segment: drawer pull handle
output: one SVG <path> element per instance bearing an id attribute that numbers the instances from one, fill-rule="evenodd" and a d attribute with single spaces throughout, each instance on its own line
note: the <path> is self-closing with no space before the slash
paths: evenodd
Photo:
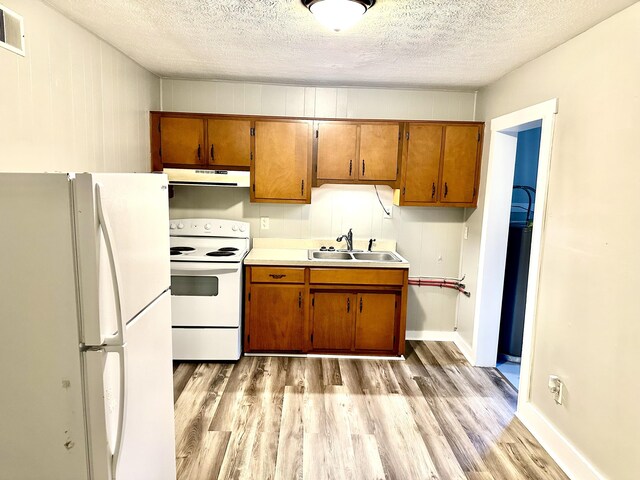
<path id="1" fill-rule="evenodd" d="M 432 200 L 434 198 L 436 189 L 435 184 L 436 183 L 432 183 L 432 189 L 431 194 L 432 192 L 431 196 Z"/>
<path id="2" fill-rule="evenodd" d="M 299 292 L 299 296 L 298 300 L 299 308 L 302 308 L 302 292 Z"/>
<path id="3" fill-rule="evenodd" d="M 269 276 L 275 279 L 280 279 L 286 277 L 286 274 L 269 274 Z"/>
<path id="4" fill-rule="evenodd" d="M 360 313 L 362 313 L 363 305 L 363 301 L 362 297 L 360 298 L 359 309 Z"/>
<path id="5" fill-rule="evenodd" d="M 347 298 L 347 313 L 351 312 L 350 311 L 350 300 L 351 299 Z"/>
<path id="6" fill-rule="evenodd" d="M 352 175 L 352 159 L 350 159 L 349 164 L 349 177 L 353 176 Z"/>

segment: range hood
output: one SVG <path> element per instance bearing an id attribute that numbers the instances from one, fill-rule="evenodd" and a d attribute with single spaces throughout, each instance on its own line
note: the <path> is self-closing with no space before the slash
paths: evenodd
<path id="1" fill-rule="evenodd" d="M 250 184 L 250 171 L 214 170 L 201 170 L 164 168 L 163 173 L 167 174 L 170 185 L 218 186 L 229 187 L 243 187 L 248 188 Z"/>

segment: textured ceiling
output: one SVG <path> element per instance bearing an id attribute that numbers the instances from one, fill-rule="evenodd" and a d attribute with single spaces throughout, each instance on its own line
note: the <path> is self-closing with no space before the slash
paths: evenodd
<path id="1" fill-rule="evenodd" d="M 44 0 L 50 5 L 115 46 L 147 69 L 163 77 L 238 80 L 282 83 L 409 87 L 439 87 L 459 89 L 474 89 L 490 83 L 517 67 L 553 48 L 635 2 L 628 0 L 378 0 L 358 25 L 345 32 L 335 33 L 323 28 L 298 0 Z"/>

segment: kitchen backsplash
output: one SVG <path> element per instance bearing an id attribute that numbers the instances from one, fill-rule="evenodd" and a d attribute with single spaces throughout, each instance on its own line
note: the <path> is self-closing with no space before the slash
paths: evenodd
<path id="1" fill-rule="evenodd" d="M 386 218 L 373 187 L 364 185 L 324 185 L 312 190 L 312 201 L 311 205 L 267 204 L 249 203 L 249 189 L 237 188 L 190 186 L 175 186 L 174 196 L 170 201 L 170 214 L 172 218 L 206 217 L 250 221 L 252 237 L 293 238 L 334 238 L 352 228 L 355 239 L 377 238 L 397 241 L 397 250 L 411 263 L 410 276 L 429 275 L 457 276 L 460 262 L 460 252 L 463 222 L 463 208 L 392 207 L 392 218 Z M 456 292 L 426 287 L 410 287 L 408 330 L 452 330 L 455 322 Z M 382 185 L 378 191 L 383 204 L 387 207 L 392 205 L 393 190 Z M 260 217 L 269 217 L 269 229 L 260 229 Z"/>

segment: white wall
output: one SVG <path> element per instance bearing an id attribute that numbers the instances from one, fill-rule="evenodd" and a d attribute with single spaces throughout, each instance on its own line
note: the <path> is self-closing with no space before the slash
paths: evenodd
<path id="1" fill-rule="evenodd" d="M 177 187 L 170 205 L 172 218 L 195 216 L 202 217 L 243 219 L 250 222 L 253 237 L 306 238 L 334 238 L 352 227 L 356 238 L 366 239 L 371 238 L 396 240 L 398 250 L 411 264 L 410 275 L 434 275 L 457 276 L 459 271 L 461 234 L 464 210 L 454 208 L 393 207 L 393 219 L 385 218 L 372 186 L 325 185 L 312 189 L 312 205 L 250 204 L 248 189 L 235 189 L 192 187 Z M 277 115 L 340 118 L 388 118 L 407 119 L 474 120 L 475 93 L 463 92 L 346 88 L 324 88 L 241 83 L 170 80 L 162 79 L 162 107 L 167 111 Z M 458 293 L 452 290 L 411 286 L 409 294 L 407 326 L 408 331 L 453 331 Z M 383 186 L 377 188 L 384 204 L 392 205 L 392 189 Z M 270 217 L 270 230 L 260 230 L 259 219 L 262 215 Z"/>
<path id="2" fill-rule="evenodd" d="M 26 37 L 26 56 L 22 57 L 0 47 L 0 171 L 103 171 L 149 172 L 149 110 L 158 109 L 160 104 L 160 80 L 103 41 L 39 1 L 2 0 L 3 4 L 24 17 Z"/>
<path id="3" fill-rule="evenodd" d="M 640 390 L 637 370 L 640 363 L 640 308 L 635 280 L 640 263 L 636 239 L 640 236 L 636 203 L 640 198 L 640 144 L 637 139 L 640 122 L 640 54 L 640 4 L 636 4 L 503 78 L 479 92 L 478 118 L 487 121 L 557 96 L 559 104 L 552 154 L 547 212 L 542 241 L 542 260 L 535 332 L 530 401 L 569 442 L 573 444 L 604 477 L 618 480 L 635 479 L 640 471 L 640 414 L 637 406 Z M 487 142 L 478 210 L 466 212 L 471 237 L 463 244 L 463 268 L 473 274 L 470 285 L 475 281 L 480 230 L 485 193 Z M 561 407 L 555 404 L 547 388 L 549 374 L 559 375 L 566 385 L 566 402 Z M 461 298 L 460 307 L 461 330 L 470 343 L 473 330 L 473 313 L 466 299 Z"/>

